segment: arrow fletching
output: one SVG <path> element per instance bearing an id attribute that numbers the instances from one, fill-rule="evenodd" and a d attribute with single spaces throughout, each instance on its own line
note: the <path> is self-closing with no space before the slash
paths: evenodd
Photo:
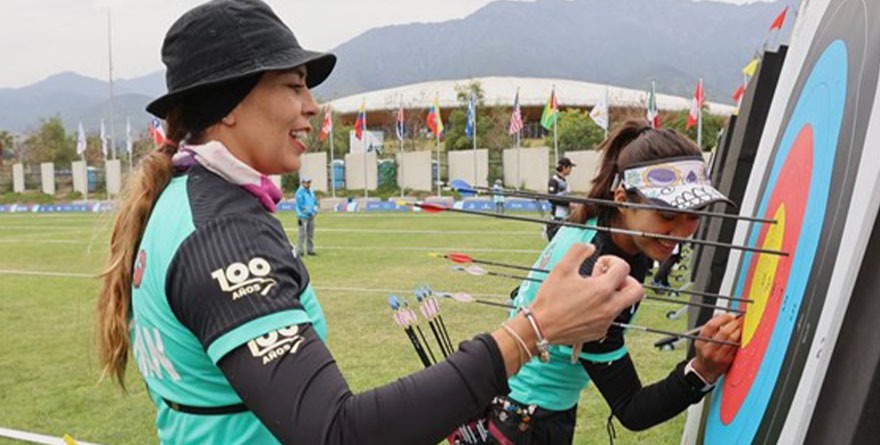
<path id="1" fill-rule="evenodd" d="M 454 190 L 458 192 L 464 197 L 471 197 L 477 195 L 478 191 L 472 188 L 469 183 L 463 180 L 459 179 L 455 179 L 450 183 L 450 187 Z"/>
<path id="2" fill-rule="evenodd" d="M 468 274 L 475 276 L 482 276 L 487 274 L 487 271 L 481 267 L 477 265 L 471 265 L 465 269 Z"/>
<path id="3" fill-rule="evenodd" d="M 457 301 L 465 303 L 473 302 L 473 297 L 469 294 L 462 292 L 458 292 L 460 293 L 451 294 L 447 294 L 445 295 Z"/>
<path id="4" fill-rule="evenodd" d="M 445 257 L 456 263 L 464 264 L 473 262 L 473 258 L 466 254 L 462 253 L 449 253 Z"/>
<path id="5" fill-rule="evenodd" d="M 422 209 L 424 211 L 428 213 L 439 213 L 449 209 L 448 207 L 439 204 L 431 203 L 416 203 L 415 205 Z"/>

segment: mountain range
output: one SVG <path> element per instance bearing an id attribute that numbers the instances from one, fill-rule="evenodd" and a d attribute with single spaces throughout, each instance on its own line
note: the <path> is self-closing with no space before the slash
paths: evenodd
<path id="1" fill-rule="evenodd" d="M 767 29 L 784 5 L 794 6 L 796 0 L 738 5 L 707 1 L 677 0 L 541 0 L 525 2 L 503 0 L 490 3 L 462 19 L 441 22 L 395 25 L 371 29 L 331 50 L 340 59 L 332 77 L 314 92 L 320 99 L 332 99 L 358 93 L 424 81 L 498 75 L 509 76 L 563 78 L 644 89 L 655 79 L 659 92 L 690 97 L 698 77 L 702 77 L 708 100 L 732 103 L 731 95 L 742 80 L 741 69 L 767 41 L 772 46 L 788 37 L 793 21 L 792 13 L 778 36 Z M 23 88 L 0 88 L 0 128 L 22 133 L 37 126 L 41 120 L 58 114 L 71 131 L 80 121 L 95 132 L 102 116 L 109 122 L 109 86 L 106 82 L 65 71 Z M 114 119 L 117 141 L 124 138 L 126 116 L 138 131 L 146 128 L 150 119 L 143 108 L 151 99 L 165 93 L 163 70 L 137 78 L 114 81 Z"/>

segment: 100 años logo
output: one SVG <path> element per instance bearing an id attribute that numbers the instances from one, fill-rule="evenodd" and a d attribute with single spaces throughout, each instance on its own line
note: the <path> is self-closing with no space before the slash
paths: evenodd
<path id="1" fill-rule="evenodd" d="M 268 277 L 271 272 L 271 267 L 267 260 L 260 257 L 255 257 L 246 264 L 240 262 L 236 262 L 231 264 L 224 269 L 218 269 L 212 272 L 211 277 L 219 282 L 221 290 L 231 294 L 233 301 L 258 292 L 265 297 L 273 286 L 277 283 L 275 279 Z"/>
<path id="2" fill-rule="evenodd" d="M 299 348 L 305 339 L 300 335 L 298 326 L 294 325 L 271 332 L 248 342 L 248 347 L 253 357 L 260 359 L 263 365 L 265 365 L 280 357 L 285 353 L 294 354 Z"/>

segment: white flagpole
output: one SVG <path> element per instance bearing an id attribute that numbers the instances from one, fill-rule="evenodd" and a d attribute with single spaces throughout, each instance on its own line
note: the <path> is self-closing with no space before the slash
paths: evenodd
<path id="1" fill-rule="evenodd" d="M 405 185 L 406 179 L 404 169 L 404 136 L 405 120 L 396 124 L 398 126 L 397 130 L 400 132 L 399 143 L 399 151 L 398 158 L 399 156 L 400 174 L 401 181 L 400 188 L 400 197 L 403 198 L 405 194 Z M 401 112 L 403 109 L 403 97 L 401 96 L 397 119 L 399 120 L 401 116 Z M 399 126 L 404 125 L 404 128 Z"/>
<path id="2" fill-rule="evenodd" d="M 86 157 L 87 147 L 87 139 L 85 136 L 84 139 L 86 142 L 85 147 L 81 154 L 81 159 L 84 164 L 85 174 L 86 178 L 84 190 L 85 190 L 84 196 L 84 200 L 88 202 L 88 166 Z M 80 121 L 79 130 L 82 130 L 82 125 Z M 79 132 L 84 135 L 84 131 Z"/>
<path id="3" fill-rule="evenodd" d="M 520 188 L 521 179 L 520 164 L 520 151 L 521 137 L 522 127 L 524 127 L 524 122 L 517 131 L 515 138 L 517 159 L 516 166 L 516 177 L 517 181 L 516 188 L 518 191 Z M 519 92 L 519 88 L 517 88 L 516 99 L 517 97 L 517 102 L 514 106 L 519 106 L 518 99 Z M 520 116 L 519 118 L 522 122 L 522 117 L 521 106 L 519 109 Z"/>
<path id="4" fill-rule="evenodd" d="M 128 153 L 128 158 L 129 174 L 131 174 L 133 167 L 133 142 L 131 138 L 131 130 L 130 119 L 128 116 L 126 119 L 126 150 Z"/>
<path id="5" fill-rule="evenodd" d="M 368 194 L 368 184 L 367 151 L 368 146 L 367 144 L 367 140 L 369 136 L 367 127 L 366 109 L 364 105 L 364 121 L 363 126 L 364 158 L 363 162 L 364 168 L 364 195 L 365 199 L 369 197 Z M 366 201 L 365 203 L 365 209 L 366 207 Z"/>
<path id="6" fill-rule="evenodd" d="M 651 92 L 651 97 L 653 100 L 652 118 L 651 119 L 650 126 L 655 129 L 656 116 L 659 112 L 657 105 L 657 101 L 655 85 L 655 81 L 652 79 Z"/>
<path id="7" fill-rule="evenodd" d="M 476 100 L 476 96 L 472 94 L 473 107 L 472 124 L 473 152 L 474 164 L 474 186 L 478 186 L 478 171 L 477 148 L 477 119 Z"/>
<path id="8" fill-rule="evenodd" d="M 332 115 L 332 109 L 330 109 L 330 116 L 331 122 L 329 135 L 330 141 L 330 162 L 331 184 L 331 195 L 334 200 L 336 198 L 335 191 L 335 175 L 334 152 L 334 143 Z"/>
<path id="9" fill-rule="evenodd" d="M 440 133 L 438 130 L 435 135 L 436 143 L 437 165 L 437 196 L 440 197 L 442 196 L 441 183 L 441 168 L 440 145 Z M 439 128 L 438 122 L 442 121 L 439 104 L 439 93 L 435 93 L 435 100 L 434 104 L 436 107 L 435 128 Z"/>
<path id="10" fill-rule="evenodd" d="M 558 134 L 557 127 L 559 115 L 558 110 L 558 101 L 555 95 L 555 83 L 552 88 L 551 96 L 553 100 L 553 104 L 555 107 L 553 111 L 554 115 L 554 125 L 553 129 L 554 133 L 554 149 L 555 163 L 559 164 L 558 163 L 559 159 L 558 144 Z"/>
<path id="11" fill-rule="evenodd" d="M 112 50 L 112 37 L 111 14 L 109 8 L 107 16 L 108 20 L 108 48 L 109 58 L 108 56 L 109 64 L 109 89 L 110 97 L 109 106 L 110 128 L 110 134 L 111 154 L 113 160 L 117 159 L 117 155 L 115 143 L 114 94 L 113 67 Z"/>
<path id="12" fill-rule="evenodd" d="M 604 129 L 604 139 L 608 138 L 609 129 L 611 124 L 610 117 L 610 109 L 608 89 L 606 85 L 605 92 L 605 103 L 606 121 L 606 125 Z"/>

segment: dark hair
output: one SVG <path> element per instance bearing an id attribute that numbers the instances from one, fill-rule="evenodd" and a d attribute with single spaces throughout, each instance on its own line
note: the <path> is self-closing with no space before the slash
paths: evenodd
<path id="1" fill-rule="evenodd" d="M 633 119 L 626 122 L 606 139 L 597 149 L 603 153 L 599 170 L 591 181 L 592 185 L 588 193 L 589 198 L 612 200 L 614 193 L 611 188 L 616 177 L 629 166 L 661 159 L 685 156 L 700 156 L 701 152 L 698 146 L 689 139 L 672 129 L 653 129 L 645 120 Z M 570 218 L 573 222 L 584 223 L 591 218 L 598 217 L 604 221 L 610 221 L 615 214 L 616 207 L 586 204 L 578 207 Z"/>

